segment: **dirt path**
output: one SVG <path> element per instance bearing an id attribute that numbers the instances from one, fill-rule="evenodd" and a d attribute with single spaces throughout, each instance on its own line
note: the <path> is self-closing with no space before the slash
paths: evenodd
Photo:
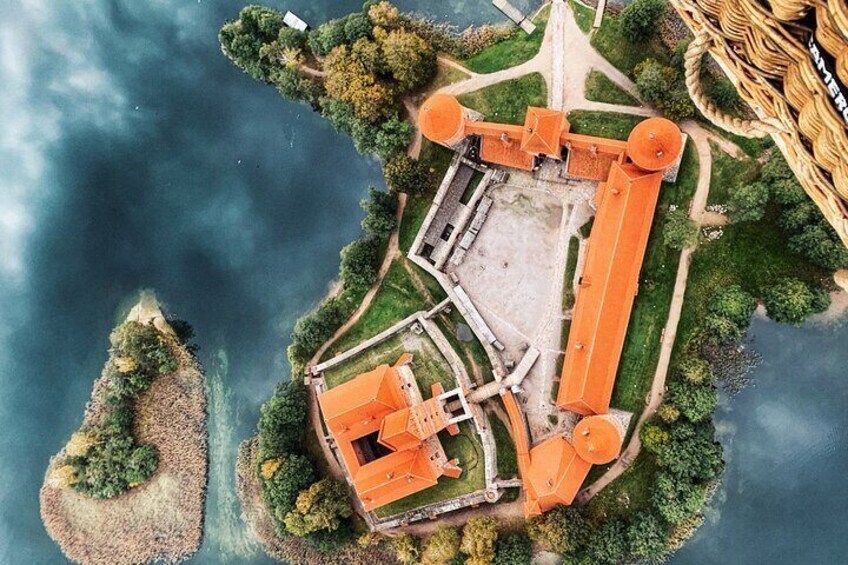
<path id="1" fill-rule="evenodd" d="M 577 499 L 578 504 L 585 504 L 614 480 L 623 474 L 638 456 L 641 450 L 640 431 L 647 420 L 653 416 L 663 400 L 666 380 L 683 304 L 693 248 L 686 248 L 681 253 L 668 319 L 665 328 L 657 367 L 645 408 L 639 418 L 630 441 L 617 460 L 604 475 L 578 494 Z M 699 158 L 699 174 L 697 187 L 690 210 L 690 217 L 695 221 L 700 222 L 708 196 L 711 176 L 712 157 L 708 141 L 709 133 L 694 122 L 688 121 L 683 124 L 683 130 L 690 135 L 696 146 Z"/>

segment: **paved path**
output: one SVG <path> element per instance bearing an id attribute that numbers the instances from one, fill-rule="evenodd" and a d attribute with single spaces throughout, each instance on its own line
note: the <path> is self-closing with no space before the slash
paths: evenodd
<path id="1" fill-rule="evenodd" d="M 691 258 L 694 248 L 686 248 L 681 253 L 668 319 L 665 328 L 657 367 L 645 408 L 639 418 L 630 441 L 617 460 L 604 475 L 578 494 L 577 499 L 578 504 L 585 504 L 625 471 L 635 461 L 641 450 L 640 431 L 647 420 L 653 416 L 663 400 L 666 380 L 683 304 L 686 289 Z M 690 209 L 690 217 L 700 224 L 709 192 L 712 162 L 710 147 L 708 141 L 709 133 L 693 121 L 686 121 L 682 128 L 692 139 L 695 144 L 699 159 L 699 172 L 697 188 Z"/>

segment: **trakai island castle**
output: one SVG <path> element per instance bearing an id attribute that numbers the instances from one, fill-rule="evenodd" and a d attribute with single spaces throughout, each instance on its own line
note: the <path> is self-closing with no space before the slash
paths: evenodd
<path id="1" fill-rule="evenodd" d="M 746 135 L 771 134 L 800 181 L 843 240 L 848 246 L 848 87 L 848 4 L 843 0 L 669 0 L 696 36 L 687 53 L 686 70 L 687 85 L 696 104 L 706 116 L 729 131 Z M 747 122 L 722 116 L 701 92 L 698 75 L 700 57 L 707 52 L 713 56 L 757 115 L 760 121 Z"/>

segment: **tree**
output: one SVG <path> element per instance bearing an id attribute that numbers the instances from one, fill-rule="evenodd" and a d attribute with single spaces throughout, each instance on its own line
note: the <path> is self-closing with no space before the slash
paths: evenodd
<path id="1" fill-rule="evenodd" d="M 492 565 L 530 565 L 532 560 L 532 548 L 530 539 L 525 531 L 513 533 L 500 537 L 496 545 L 495 558 Z"/>
<path id="2" fill-rule="evenodd" d="M 366 65 L 369 61 L 365 61 L 345 45 L 341 45 L 332 49 L 324 61 L 325 81 L 325 88 L 329 96 L 350 104 L 356 118 L 372 124 L 388 118 L 394 112 L 394 92 L 391 86 L 378 78 Z"/>
<path id="3" fill-rule="evenodd" d="M 672 405 L 667 403 L 661 404 L 657 410 L 657 414 L 662 421 L 668 424 L 674 423 L 679 419 L 680 413 L 678 409 Z"/>
<path id="4" fill-rule="evenodd" d="M 666 222 L 663 229 L 663 235 L 664 243 L 669 247 L 673 249 L 680 250 L 690 247 L 694 247 L 698 242 L 699 230 L 697 224 L 691 220 L 685 210 L 681 209 L 677 209 L 669 213 L 666 218 Z"/>
<path id="5" fill-rule="evenodd" d="M 278 11 L 268 8 L 252 5 L 244 8 L 240 11 L 238 20 L 224 25 L 219 33 L 219 41 L 225 53 L 241 68 L 254 79 L 268 81 L 269 63 L 261 61 L 260 52 L 262 46 L 276 41 L 283 26 L 282 15 Z"/>
<path id="6" fill-rule="evenodd" d="M 347 42 L 352 44 L 358 40 L 369 37 L 372 29 L 372 23 L 366 14 L 362 13 L 352 13 L 344 19 L 344 32 Z"/>
<path id="7" fill-rule="evenodd" d="M 369 195 L 367 199 L 361 201 L 360 205 L 367 214 L 362 222 L 362 226 L 367 235 L 371 237 L 387 237 L 397 225 L 395 214 L 397 207 L 397 199 L 394 194 L 377 190 L 372 186 L 367 189 Z"/>
<path id="8" fill-rule="evenodd" d="M 822 221 L 821 223 L 806 226 L 801 233 L 792 236 L 789 240 L 790 249 L 805 256 L 813 263 L 827 270 L 832 271 L 848 267 L 848 249 L 843 244 L 831 226 Z"/>
<path id="9" fill-rule="evenodd" d="M 558 506 L 544 514 L 534 518 L 528 522 L 528 532 L 530 539 L 539 544 L 547 550 L 560 554 L 576 552 L 586 541 L 590 529 L 581 511 L 573 506 L 566 507 Z"/>
<path id="10" fill-rule="evenodd" d="M 271 398 L 262 406 L 258 426 L 260 460 L 272 457 L 301 452 L 308 413 L 307 393 L 304 384 L 295 380 L 278 384 Z"/>
<path id="11" fill-rule="evenodd" d="M 379 26 L 384 28 L 391 29 L 399 25 L 400 19 L 400 15 L 398 9 L 389 2 L 385 0 L 369 6 L 367 10 L 368 17 L 375 26 Z"/>
<path id="12" fill-rule="evenodd" d="M 459 531 L 457 529 L 447 526 L 442 526 L 425 542 L 422 558 L 423 565 L 444 565 L 450 563 L 459 553 L 461 538 Z"/>
<path id="13" fill-rule="evenodd" d="M 497 522 L 493 517 L 487 516 L 473 518 L 468 521 L 463 529 L 463 535 L 461 545 L 461 551 L 467 555 L 476 563 L 491 563 L 495 556 L 495 545 L 498 539 Z"/>
<path id="14" fill-rule="evenodd" d="M 784 179 L 795 179 L 794 174 L 788 164 L 779 151 L 773 150 L 770 154 L 768 160 L 761 169 L 761 177 L 764 182 L 771 184 Z"/>
<path id="15" fill-rule="evenodd" d="M 786 209 L 779 216 L 778 222 L 785 231 L 792 233 L 800 233 L 806 226 L 814 224 L 820 219 L 821 213 L 812 201 L 807 200 L 797 205 Z"/>
<path id="16" fill-rule="evenodd" d="M 320 530 L 332 531 L 339 527 L 343 519 L 350 517 L 352 512 L 347 496 L 347 488 L 345 483 L 326 478 L 313 484 L 307 489 L 301 492 L 296 499 L 295 508 L 285 516 L 284 521 L 286 528 L 291 534 L 301 537 Z"/>
<path id="17" fill-rule="evenodd" d="M 408 534 L 404 533 L 393 540 L 393 546 L 396 558 L 403 564 L 412 564 L 417 563 L 420 555 L 420 544 L 418 539 Z"/>
<path id="18" fill-rule="evenodd" d="M 398 153 L 386 162 L 383 168 L 383 172 L 389 189 L 394 192 L 403 192 L 409 194 L 419 194 L 427 190 L 430 184 L 427 172 L 418 160 L 413 159 L 405 153 Z"/>
<path id="19" fill-rule="evenodd" d="M 334 48 L 344 44 L 347 38 L 345 32 L 345 20 L 341 19 L 333 19 L 322 24 L 317 28 L 310 31 L 308 37 L 308 43 L 313 53 L 316 57 L 323 57 L 330 53 Z"/>
<path id="20" fill-rule="evenodd" d="M 767 290 L 765 296 L 765 304 L 769 317 L 778 322 L 799 325 L 810 315 L 825 310 L 829 305 L 830 299 L 826 292 L 819 289 L 813 290 L 800 280 L 792 278 L 785 278 Z"/>
<path id="21" fill-rule="evenodd" d="M 622 31 L 627 39 L 633 42 L 642 42 L 647 40 L 656 32 L 658 25 L 665 13 L 666 6 L 664 0 L 635 0 L 622 11 L 620 19 Z"/>
<path id="22" fill-rule="evenodd" d="M 716 105 L 723 110 L 732 112 L 740 107 L 741 103 L 741 99 L 736 89 L 729 79 L 723 77 L 714 82 L 709 92 L 709 96 Z"/>
<path id="23" fill-rule="evenodd" d="M 737 187 L 731 194 L 728 204 L 728 211 L 733 222 L 741 222 L 758 221 L 764 216 L 766 204 L 768 203 L 769 191 L 768 186 L 762 182 L 755 182 L 750 184 Z"/>
<path id="24" fill-rule="evenodd" d="M 750 294 L 746 292 L 738 285 L 725 286 L 715 290 L 708 301 L 707 309 L 710 314 L 721 316 L 731 321 L 737 326 L 741 328 L 745 328 L 749 325 L 750 319 L 756 308 L 756 301 Z"/>
<path id="25" fill-rule="evenodd" d="M 643 426 L 639 435 L 643 446 L 650 452 L 655 454 L 660 452 L 668 442 L 670 438 L 668 431 L 662 427 L 657 425 L 648 423 Z"/>
<path id="26" fill-rule="evenodd" d="M 668 441 L 657 455 L 657 463 L 669 472 L 679 477 L 689 478 L 693 480 L 709 480 L 717 477 L 723 467 L 721 446 L 716 443 L 714 437 L 714 427 L 708 422 L 698 424 L 683 422 L 677 422 L 671 428 Z"/>
<path id="27" fill-rule="evenodd" d="M 412 137 L 412 127 L 409 123 L 395 115 L 390 118 L 381 124 L 374 137 L 375 150 L 377 154 L 383 161 L 387 161 L 400 153 L 405 151 Z"/>
<path id="28" fill-rule="evenodd" d="M 649 559 L 657 559 L 663 556 L 667 551 L 668 530 L 655 515 L 645 512 L 639 512 L 633 516 L 632 520 L 627 527 L 626 534 L 630 554 L 637 557 Z"/>
<path id="29" fill-rule="evenodd" d="M 673 67 L 666 66 L 653 59 L 647 59 L 634 68 L 637 89 L 643 99 L 654 104 L 670 119 L 678 121 L 691 117 L 695 114 L 695 107 L 688 95 L 681 71 Z"/>
<path id="30" fill-rule="evenodd" d="M 690 516 L 700 510 L 706 502 L 706 488 L 701 485 L 696 485 L 688 479 L 677 477 L 661 470 L 657 476 L 652 496 L 652 503 L 665 521 L 671 524 L 677 524 L 682 522 Z"/>
<path id="31" fill-rule="evenodd" d="M 702 384 L 711 383 L 714 377 L 712 369 L 708 362 L 699 357 L 686 357 L 679 365 L 678 370 L 683 379 L 687 382 L 693 384 Z"/>
<path id="32" fill-rule="evenodd" d="M 593 565 L 617 565 L 626 559 L 628 551 L 628 540 L 627 533 L 624 523 L 620 519 L 612 518 L 605 521 L 594 533 L 590 538 L 585 549 L 585 553 L 589 563 Z"/>
<path id="33" fill-rule="evenodd" d="M 364 238 L 352 242 L 341 250 L 341 258 L 340 275 L 345 288 L 357 292 L 366 290 L 376 279 L 379 266 L 379 244 L 372 238 Z"/>
<path id="34" fill-rule="evenodd" d="M 263 491 L 263 498 L 266 506 L 278 522 L 282 523 L 288 513 L 295 509 L 295 503 L 300 492 L 310 486 L 314 480 L 314 469 L 309 459 L 305 456 L 297 454 L 292 454 L 279 458 L 280 464 L 269 478 L 262 481 Z"/>
<path id="35" fill-rule="evenodd" d="M 280 28 L 276 42 L 283 48 L 298 49 L 303 49 L 306 45 L 307 39 L 307 35 L 305 32 L 286 26 Z"/>
<path id="36" fill-rule="evenodd" d="M 423 86 L 430 82 L 435 75 L 437 68 L 435 52 L 426 41 L 416 34 L 400 28 L 389 32 L 381 44 L 382 49 L 386 63 L 390 70 L 401 91 L 406 92 Z"/>
<path id="37" fill-rule="evenodd" d="M 669 402 L 677 408 L 683 416 L 693 422 L 702 422 L 711 416 L 717 404 L 717 396 L 714 387 L 710 384 L 695 384 L 679 381 L 670 384 L 667 397 Z"/>
<path id="38" fill-rule="evenodd" d="M 797 205 L 808 200 L 808 196 L 798 181 L 794 178 L 786 178 L 769 181 L 763 181 L 769 183 L 774 201 L 783 206 L 792 206 Z"/>
<path id="39" fill-rule="evenodd" d="M 710 342 L 714 344 L 724 344 L 736 342 L 740 340 L 745 333 L 742 329 L 727 318 L 713 314 L 708 314 L 704 320 L 703 328 Z"/>

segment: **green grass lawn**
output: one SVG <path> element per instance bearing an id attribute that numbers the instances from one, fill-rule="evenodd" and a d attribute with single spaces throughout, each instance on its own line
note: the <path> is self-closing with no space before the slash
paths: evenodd
<path id="1" fill-rule="evenodd" d="M 431 182 L 430 189 L 425 193 L 409 195 L 399 230 L 399 247 L 403 253 L 407 253 L 415 239 L 418 231 L 423 223 L 439 185 L 455 153 L 446 147 L 425 140 L 420 156 L 420 162 L 427 168 Z"/>
<path id="2" fill-rule="evenodd" d="M 770 137 L 758 138 L 750 138 L 744 137 L 724 131 L 705 119 L 698 120 L 703 126 L 717 134 L 728 139 L 734 143 L 744 152 L 749 156 L 756 159 L 766 150 L 775 145 Z"/>
<path id="3" fill-rule="evenodd" d="M 453 66 L 448 65 L 442 62 L 438 62 L 437 69 L 437 74 L 427 87 L 428 91 L 434 91 L 445 86 L 470 78 L 470 75 L 460 70 Z"/>
<path id="4" fill-rule="evenodd" d="M 575 299 L 573 287 L 573 282 L 577 265 L 580 240 L 576 237 L 572 236 L 569 241 L 567 264 L 564 275 L 564 283 L 562 303 L 562 309 L 565 311 L 573 307 Z"/>
<path id="5" fill-rule="evenodd" d="M 749 158 L 738 160 L 726 154 L 714 142 L 710 142 L 713 164 L 708 204 L 724 204 L 728 202 L 730 194 L 735 187 L 753 182 L 759 177 L 760 165 L 756 160 Z"/>
<path id="6" fill-rule="evenodd" d="M 571 125 L 571 132 L 581 134 L 597 136 L 626 141 L 627 137 L 635 125 L 647 118 L 646 117 L 623 113 L 581 110 L 577 110 L 568 113 L 567 119 Z"/>
<path id="7" fill-rule="evenodd" d="M 465 65 L 471 70 L 478 73 L 491 73 L 521 64 L 533 58 L 538 52 L 542 42 L 550 12 L 550 6 L 546 6 L 533 20 L 537 28 L 529 35 L 517 28 L 514 37 L 497 43 L 485 49 L 481 52 L 465 61 Z"/>
<path id="8" fill-rule="evenodd" d="M 418 335 L 411 334 L 408 330 L 403 330 L 387 340 L 373 346 L 350 359 L 325 371 L 324 376 L 327 388 L 333 388 L 350 380 L 362 373 L 367 372 L 383 364 L 393 365 L 404 353 L 413 353 L 413 370 L 424 398 L 430 397 L 430 385 L 440 381 L 446 390 L 456 388 L 457 384 L 449 365 L 430 338 L 426 334 Z"/>
<path id="9" fill-rule="evenodd" d="M 591 39 L 591 45 L 603 56 L 618 69 L 632 77 L 634 68 L 645 59 L 652 58 L 664 64 L 668 64 L 670 60 L 670 55 L 657 33 L 650 40 L 643 43 L 632 43 L 623 36 L 619 17 L 608 13 L 604 18 L 600 28 L 595 31 Z"/>
<path id="10" fill-rule="evenodd" d="M 494 381 L 494 374 L 487 353 L 475 335 L 469 342 L 460 341 L 457 337 L 457 327 L 460 323 L 468 325 L 460 313 L 456 308 L 452 308 L 450 314 L 443 312 L 439 313 L 433 320 L 445 335 L 451 346 L 458 354 L 470 376 L 474 374 L 475 365 L 480 372 L 484 382 Z"/>
<path id="11" fill-rule="evenodd" d="M 493 414 L 489 414 L 489 420 L 495 440 L 497 452 L 497 462 L 498 476 L 503 479 L 509 479 L 517 476 L 518 472 L 517 456 L 515 446 L 511 436 L 507 428 L 501 420 Z"/>
<path id="12" fill-rule="evenodd" d="M 594 9 L 575 0 L 569 0 L 569 5 L 573 11 L 576 22 L 578 26 L 584 33 L 588 33 L 591 29 L 595 15 L 595 11 Z"/>
<path id="13" fill-rule="evenodd" d="M 429 309 L 433 304 L 417 291 L 404 265 L 408 261 L 404 258 L 398 258 L 391 265 L 388 272 L 370 305 L 368 309 L 356 323 L 330 347 L 323 357 L 322 361 L 330 358 L 357 345 L 361 342 L 377 334 L 417 311 Z"/>
<path id="14" fill-rule="evenodd" d="M 591 500 L 586 507 L 590 518 L 597 521 L 618 516 L 631 516 L 640 510 L 650 508 L 657 466 L 653 457 L 644 451 L 626 471 Z"/>
<path id="15" fill-rule="evenodd" d="M 448 458 L 457 458 L 463 471 L 462 475 L 456 479 L 445 477 L 440 478 L 437 485 L 414 494 L 378 509 L 374 512 L 378 517 L 383 518 L 430 504 L 450 499 L 485 488 L 485 470 L 483 449 L 478 435 L 469 421 L 459 423 L 460 434 L 456 436 L 451 436 L 445 431 L 438 434 Z"/>
<path id="16" fill-rule="evenodd" d="M 606 103 L 630 106 L 639 106 L 640 102 L 634 97 L 619 86 L 603 73 L 593 69 L 586 77 L 585 88 L 585 95 L 588 100 Z"/>
<path id="17" fill-rule="evenodd" d="M 469 108 L 479 111 L 489 120 L 504 123 L 523 124 L 526 112 L 528 106 L 547 107 L 547 93 L 545 81 L 541 74 L 533 73 L 517 79 L 510 80 L 458 96 L 460 103 Z"/>
<path id="18" fill-rule="evenodd" d="M 612 398 L 611 406 L 638 414 L 642 409 L 655 372 L 660 350 L 660 337 L 667 320 L 675 282 L 680 253 L 666 246 L 663 241 L 662 232 L 669 206 L 674 204 L 681 208 L 686 209 L 696 189 L 699 166 L 694 145 L 689 141 L 685 150 L 677 182 L 673 184 L 663 183 L 641 273 L 639 290 L 630 319 Z"/>

